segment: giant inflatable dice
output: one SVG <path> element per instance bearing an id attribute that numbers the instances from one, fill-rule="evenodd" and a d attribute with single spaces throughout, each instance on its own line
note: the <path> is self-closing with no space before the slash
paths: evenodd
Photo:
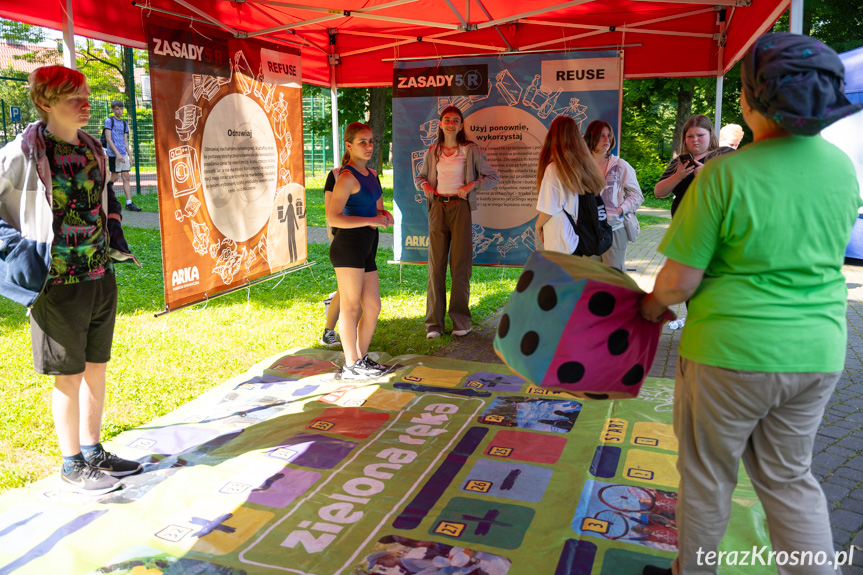
<path id="1" fill-rule="evenodd" d="M 563 390 L 592 399 L 636 397 L 653 361 L 661 332 L 661 324 L 648 322 L 640 317 L 638 303 L 644 293 L 630 277 L 599 262 L 555 252 L 541 251 L 531 255 L 503 312 L 494 342 L 495 351 L 511 369 L 536 385 Z"/>

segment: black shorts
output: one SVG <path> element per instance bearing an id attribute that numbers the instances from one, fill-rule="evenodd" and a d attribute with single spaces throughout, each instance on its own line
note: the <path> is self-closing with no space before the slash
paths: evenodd
<path id="1" fill-rule="evenodd" d="M 109 274 L 99 280 L 85 281 L 75 284 L 48 285 L 31 310 L 30 317 L 34 366 L 37 373 L 48 375 L 74 375 L 84 372 L 86 363 L 106 363 L 110 359 L 117 305 L 117 288 L 115 274 Z"/>
<path id="2" fill-rule="evenodd" d="M 116 168 L 116 160 L 117 158 L 113 156 L 108 156 L 109 170 L 112 173 L 121 173 Z M 128 172 L 131 170 L 123 170 L 123 172 Z"/>
<path id="3" fill-rule="evenodd" d="M 377 228 L 365 226 L 360 228 L 340 228 L 332 241 L 329 252 L 330 260 L 334 268 L 342 267 L 363 269 L 367 272 L 377 271 L 375 259 L 378 246 L 379 233 Z"/>

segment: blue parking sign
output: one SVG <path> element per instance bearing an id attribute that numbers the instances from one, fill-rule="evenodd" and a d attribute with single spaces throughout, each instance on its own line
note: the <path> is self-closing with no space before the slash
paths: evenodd
<path id="1" fill-rule="evenodd" d="M 20 106 L 10 106 L 10 114 L 12 122 L 21 122 L 21 111 Z"/>

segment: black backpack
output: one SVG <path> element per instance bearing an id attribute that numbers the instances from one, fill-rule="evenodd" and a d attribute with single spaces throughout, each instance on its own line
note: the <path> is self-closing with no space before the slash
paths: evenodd
<path id="1" fill-rule="evenodd" d="M 105 132 L 107 130 L 113 130 L 114 124 L 114 120 L 115 122 L 114 116 L 109 116 L 111 123 L 111 128 L 103 128 L 101 132 L 100 138 L 100 142 L 103 148 L 107 149 L 108 147 L 107 138 Z M 124 124 L 124 129 L 126 129 L 126 122 L 127 121 L 123 120 Z"/>
<path id="2" fill-rule="evenodd" d="M 589 256 L 599 256 L 606 252 L 613 244 L 613 232 L 608 222 L 604 203 L 599 195 L 585 193 L 579 196 L 578 222 L 574 220 L 570 214 L 564 210 L 579 240 L 574 255 Z"/>

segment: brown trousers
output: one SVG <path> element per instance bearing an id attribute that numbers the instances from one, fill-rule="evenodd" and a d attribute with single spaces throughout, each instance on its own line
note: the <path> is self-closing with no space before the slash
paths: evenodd
<path id="1" fill-rule="evenodd" d="M 470 280 L 472 273 L 472 251 L 471 217 L 468 201 L 456 199 L 445 203 L 434 198 L 429 213 L 429 232 L 427 306 L 425 324 L 426 332 L 436 331 L 443 333 L 446 305 L 446 279 L 447 261 L 449 260 L 452 282 L 449 306 L 449 314 L 452 321 L 454 330 L 466 330 L 470 328 L 472 318 L 469 306 Z"/>

